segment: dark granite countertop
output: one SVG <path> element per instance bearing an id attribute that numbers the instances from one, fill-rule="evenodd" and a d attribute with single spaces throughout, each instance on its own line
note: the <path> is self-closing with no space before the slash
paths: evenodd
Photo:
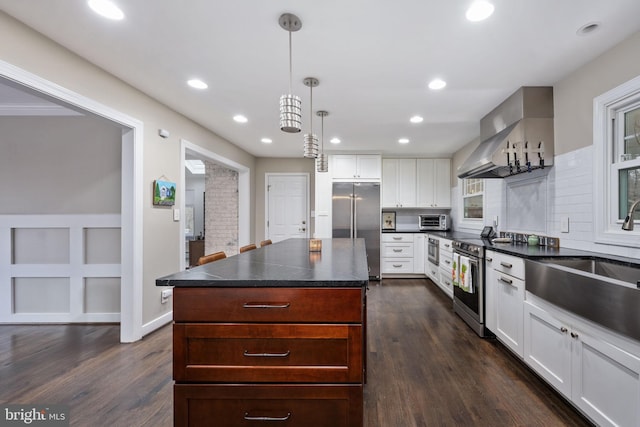
<path id="1" fill-rule="evenodd" d="M 322 252 L 309 252 L 309 239 L 289 239 L 270 245 L 157 279 L 156 286 L 198 287 L 354 287 L 366 286 L 369 278 L 364 239 L 322 239 Z"/>
<path id="2" fill-rule="evenodd" d="M 480 239 L 478 235 L 472 233 L 455 231 L 441 232 L 433 232 L 427 232 L 432 235 L 452 240 L 463 240 L 472 241 L 477 244 L 483 245 L 486 250 L 491 250 L 529 259 L 536 259 L 554 257 L 576 257 L 611 260 L 626 265 L 640 265 L 640 259 L 626 257 L 602 253 L 561 247 L 557 248 L 546 246 L 530 246 L 525 243 L 513 243 L 509 244 L 499 243 L 493 243 L 487 239 Z"/>
<path id="3" fill-rule="evenodd" d="M 609 254 L 561 247 L 555 248 L 544 246 L 529 246 L 524 243 L 500 244 L 499 243 L 493 244 L 485 244 L 485 249 L 504 253 L 533 260 L 542 258 L 557 257 L 575 257 L 595 259 L 603 259 L 616 262 L 627 265 L 636 265 L 640 266 L 640 259 Z"/>

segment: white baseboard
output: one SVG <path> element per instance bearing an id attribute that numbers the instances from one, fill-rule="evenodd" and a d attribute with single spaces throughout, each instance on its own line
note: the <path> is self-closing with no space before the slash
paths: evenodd
<path id="1" fill-rule="evenodd" d="M 159 317 L 143 325 L 141 330 L 143 338 L 146 334 L 147 335 L 165 325 L 169 323 L 173 320 L 173 311 L 170 311 Z"/>

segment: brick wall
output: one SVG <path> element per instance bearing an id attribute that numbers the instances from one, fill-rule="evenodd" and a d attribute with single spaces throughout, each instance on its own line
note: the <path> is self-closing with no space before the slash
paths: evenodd
<path id="1" fill-rule="evenodd" d="M 205 254 L 224 250 L 227 256 L 238 254 L 238 176 L 237 172 L 214 163 L 205 161 L 205 171 L 206 175 L 205 182 Z"/>

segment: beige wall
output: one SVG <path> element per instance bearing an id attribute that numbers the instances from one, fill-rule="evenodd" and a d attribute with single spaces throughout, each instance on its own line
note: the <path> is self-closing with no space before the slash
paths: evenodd
<path id="1" fill-rule="evenodd" d="M 315 160 L 300 158 L 256 158 L 255 171 L 255 215 L 256 219 L 255 224 L 255 242 L 258 242 L 265 238 L 266 233 L 265 226 L 265 173 L 308 173 L 310 177 L 309 186 L 310 209 L 315 211 Z M 315 221 L 310 217 L 310 236 L 313 236 Z"/>
<path id="2" fill-rule="evenodd" d="M 173 221 L 171 209 L 153 208 L 151 201 L 152 181 L 162 176 L 177 182 L 180 176 L 180 158 L 179 145 L 182 138 L 243 165 L 254 171 L 255 159 L 251 155 L 142 93 L 115 77 L 58 45 L 0 11 L 0 56 L 2 60 L 79 94 L 144 122 L 144 159 L 143 176 L 144 182 L 143 241 L 143 323 L 148 323 L 171 310 L 171 304 L 160 305 L 160 288 L 155 287 L 155 278 L 178 271 L 181 256 L 178 243 L 183 234 L 178 223 Z M 156 134 L 159 127 L 171 131 L 171 138 L 163 139 Z M 251 212 L 251 224 L 256 224 L 253 206 Z M 253 189 L 250 200 L 256 200 Z M 249 235 L 256 234 L 253 229 Z"/>
<path id="3" fill-rule="evenodd" d="M 640 32 L 638 32 L 594 60 L 574 72 L 554 85 L 555 135 L 555 154 L 562 154 L 591 145 L 593 141 L 593 99 L 613 88 L 635 77 L 640 75 Z"/>

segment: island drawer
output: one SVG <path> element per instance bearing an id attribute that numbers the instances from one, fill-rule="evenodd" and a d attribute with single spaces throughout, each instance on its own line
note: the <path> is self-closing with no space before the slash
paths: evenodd
<path id="1" fill-rule="evenodd" d="M 271 322 L 324 323 L 362 323 L 363 313 L 363 288 L 272 288 L 175 288 L 173 313 L 175 322 Z"/>
<path id="2" fill-rule="evenodd" d="M 174 425 L 194 427 L 215 425 L 221 427 L 229 427 L 257 425 L 265 425 L 319 427 L 354 427 L 363 425 L 363 390 L 361 385 L 191 385 L 175 384 L 174 389 Z"/>
<path id="3" fill-rule="evenodd" d="M 360 383 L 363 377 L 362 354 L 362 325 L 259 324 L 199 324 L 182 323 L 174 325 L 174 377 L 175 381 L 224 382 L 289 382 Z"/>

